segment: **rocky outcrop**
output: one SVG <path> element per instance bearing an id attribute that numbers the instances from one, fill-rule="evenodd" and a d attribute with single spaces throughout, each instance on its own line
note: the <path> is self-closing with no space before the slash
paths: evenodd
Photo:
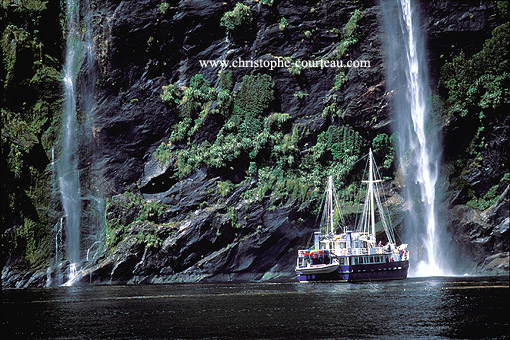
<path id="1" fill-rule="evenodd" d="M 510 239 L 510 219 L 509 215 L 510 207 L 510 187 L 507 186 L 504 192 L 494 204 L 483 212 L 478 212 L 473 209 L 463 205 L 454 206 L 450 211 L 450 233 L 453 235 L 455 243 L 459 246 L 464 254 L 467 254 L 473 258 L 478 271 L 489 273 L 507 273 L 510 268 L 508 262 L 508 246 Z"/>
<path id="2" fill-rule="evenodd" d="M 252 4 L 253 19 L 251 26 L 230 32 L 219 26 L 220 19 L 224 12 L 231 9 L 233 3 L 212 1 L 168 1 L 169 7 L 165 10 L 160 9 L 160 1 L 153 0 L 133 1 L 105 1 L 97 4 L 96 46 L 102 78 L 98 92 L 98 118 L 94 126 L 96 142 L 100 151 L 98 158 L 110 188 L 109 192 L 118 192 L 141 178 L 146 162 L 151 161 L 151 152 L 169 135 L 170 129 L 177 120 L 177 112 L 160 101 L 161 86 L 173 83 L 185 86 L 193 74 L 202 73 L 207 80 L 215 81 L 219 67 L 200 67 L 199 60 L 239 59 L 254 60 L 277 56 L 307 59 L 332 55 L 340 38 L 333 29 L 341 30 L 354 10 L 360 7 L 365 9 L 364 17 L 359 25 L 361 32 L 359 42 L 345 55 L 345 60 L 370 60 L 371 68 L 347 69 L 348 82 L 338 92 L 336 106 L 343 111 L 343 122 L 357 128 L 367 137 L 373 137 L 377 131 L 391 132 L 381 55 L 381 32 L 377 4 L 370 1 L 346 3 L 326 2 L 314 5 L 304 1 L 280 1 L 271 6 Z M 490 0 L 476 5 L 437 0 L 422 4 L 422 16 L 427 32 L 432 78 L 432 84 L 437 83 L 441 66 L 445 60 L 462 50 L 469 54 L 477 51 L 496 25 L 495 5 Z M 335 80 L 334 70 L 328 69 L 308 69 L 296 76 L 284 68 L 266 69 L 237 68 L 232 70 L 238 82 L 242 75 L 257 72 L 270 73 L 275 80 L 279 97 L 277 110 L 289 113 L 296 118 L 295 125 L 304 125 L 314 132 L 321 132 L 326 122 L 320 115 L 325 105 L 323 98 L 330 92 Z M 278 29 L 278 22 L 284 16 L 289 23 L 285 30 Z M 309 94 L 304 101 L 293 95 L 299 91 Z M 311 32 L 310 39 L 304 35 L 307 31 Z M 447 145 L 446 155 L 451 154 Z M 446 139 L 450 139 L 448 129 Z"/>
<path id="3" fill-rule="evenodd" d="M 82 272 L 79 283 L 157 283 L 199 281 L 205 280 L 214 281 L 291 280 L 295 274 L 288 270 L 295 261 L 295 247 L 308 243 L 313 227 L 313 220 L 302 213 L 296 212 L 292 205 L 285 205 L 272 210 L 267 208 L 259 202 L 239 199 L 240 194 L 248 188 L 242 187 L 238 189 L 224 202 L 212 204 L 206 207 L 200 207 L 195 200 L 197 193 L 195 189 L 206 188 L 209 180 L 200 172 L 183 183 L 179 195 L 174 198 L 180 202 L 180 209 L 175 211 L 171 207 L 164 213 L 166 224 L 156 224 L 143 222 L 131 224 L 122 240 L 102 262 Z M 228 215 L 228 207 L 235 207 L 236 219 Z M 153 235 L 158 241 L 151 243 L 149 235 Z M 200 186 L 201 175 L 204 180 Z"/>

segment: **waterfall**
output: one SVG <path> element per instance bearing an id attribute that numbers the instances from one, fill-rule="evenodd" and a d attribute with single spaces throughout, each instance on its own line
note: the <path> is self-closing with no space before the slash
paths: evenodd
<path id="1" fill-rule="evenodd" d="M 65 61 L 63 69 L 63 85 L 64 89 L 61 144 L 60 155 L 57 164 L 57 173 L 60 195 L 64 216 L 65 255 L 69 263 L 68 283 L 72 283 L 81 265 L 82 259 L 82 235 L 84 231 L 83 221 L 86 213 L 82 208 L 83 200 L 81 190 L 82 184 L 80 180 L 79 157 L 83 157 L 84 149 L 80 143 L 87 140 L 81 131 L 89 131 L 91 135 L 92 125 L 92 114 L 94 107 L 94 89 L 95 83 L 93 46 L 92 39 L 92 13 L 89 0 L 66 0 L 66 38 Z M 56 241 L 56 262 L 59 259 L 58 239 Z M 59 232 L 57 229 L 57 239 Z"/>
<path id="2" fill-rule="evenodd" d="M 438 217 L 438 181 L 440 168 L 441 148 L 436 124 L 431 105 L 431 92 L 429 87 L 424 38 L 421 30 L 418 9 L 412 0 L 382 0 L 382 9 L 385 26 L 387 51 L 386 56 L 387 78 L 387 88 L 392 100 L 394 127 L 398 137 L 397 149 L 403 176 L 409 209 L 405 220 L 406 240 L 415 251 L 414 264 L 410 269 L 410 274 L 416 276 L 430 276 L 445 275 L 449 273 L 448 264 L 445 250 L 447 246 L 447 236 L 444 231 L 445 227 Z"/>
<path id="3" fill-rule="evenodd" d="M 75 269 L 80 259 L 80 229 L 81 211 L 80 188 L 78 165 L 78 132 L 77 109 L 77 82 L 82 60 L 82 42 L 80 24 L 80 8 L 78 0 L 67 0 L 66 14 L 67 26 L 65 63 L 64 68 L 64 94 L 62 128 L 62 143 L 58 169 L 58 180 L 65 219 L 66 253 L 67 258 Z"/>

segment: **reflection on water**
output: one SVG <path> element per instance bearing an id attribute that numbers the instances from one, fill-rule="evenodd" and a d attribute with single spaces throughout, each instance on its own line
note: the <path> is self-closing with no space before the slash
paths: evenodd
<path id="1" fill-rule="evenodd" d="M 259 283 L 243 284 L 176 284 L 172 285 L 64 287 L 2 291 L 2 337 L 6 339 L 14 338 L 132 338 L 141 339 L 164 338 L 213 338 L 228 339 L 251 338 L 293 339 L 306 338 L 440 339 L 453 338 L 506 338 L 510 333 L 510 325 L 506 316 L 509 310 L 509 282 L 507 278 L 463 278 L 415 278 L 398 281 L 359 284 L 319 283 L 300 284 L 296 283 L 276 284 Z"/>

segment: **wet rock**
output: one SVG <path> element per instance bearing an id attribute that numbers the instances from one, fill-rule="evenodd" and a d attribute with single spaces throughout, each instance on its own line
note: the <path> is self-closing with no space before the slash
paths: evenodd
<path id="1" fill-rule="evenodd" d="M 291 56 L 295 59 L 313 59 L 315 55 L 323 57 L 332 52 L 340 38 L 328 31 L 333 27 L 340 28 L 346 23 L 357 4 L 321 3 L 314 11 L 302 10 L 307 2 L 281 2 L 274 6 L 252 6 L 254 21 L 254 34 L 244 36 L 242 40 L 227 39 L 227 32 L 218 24 L 224 12 L 231 9 L 229 4 L 211 1 L 184 1 L 170 4 L 170 8 L 163 14 L 159 9 L 160 1 L 106 1 L 98 4 L 98 19 L 102 24 L 96 28 L 97 41 L 102 43 L 103 84 L 98 90 L 99 110 L 95 130 L 98 149 L 102 151 L 97 160 L 102 168 L 108 184 L 105 193 L 116 192 L 141 178 L 141 191 L 148 194 L 167 191 L 174 183 L 164 180 L 165 172 L 154 163 L 151 154 L 158 145 L 168 137 L 170 128 L 176 121 L 176 111 L 160 101 L 161 86 L 176 82 L 180 85 L 188 85 L 187 80 L 196 73 L 202 73 L 206 79 L 215 80 L 219 68 L 200 68 L 199 60 L 220 58 L 252 60 L 275 56 Z M 357 127 L 376 111 L 379 119 L 376 129 L 384 128 L 388 123 L 387 111 L 381 110 L 384 93 L 381 84 L 382 77 L 377 7 L 366 10 L 366 17 L 360 24 L 363 35 L 360 46 L 345 58 L 370 59 L 373 67 L 348 71 L 349 81 L 342 91 L 338 104 L 346 113 L 346 122 Z M 287 112 L 298 119 L 298 123 L 320 133 L 325 119 L 320 116 L 324 105 L 323 99 L 333 85 L 336 70 L 314 68 L 303 70 L 303 75 L 293 76 L 284 67 L 271 70 L 232 69 L 238 83 L 243 74 L 261 71 L 270 73 L 276 81 L 279 99 L 276 111 Z M 207 128 L 200 129 L 193 138 L 193 144 L 214 139 L 217 124 L 212 116 L 207 118 Z M 285 16 L 289 22 L 288 28 L 282 31 L 277 27 L 279 19 Z M 298 91 L 309 93 L 307 100 L 300 100 L 293 95 Z M 308 30 L 316 30 L 312 39 L 305 39 L 304 33 Z M 368 108 L 366 102 L 369 98 L 371 103 Z"/>
<path id="2" fill-rule="evenodd" d="M 486 257 L 479 269 L 484 273 L 494 274 L 499 275 L 503 275 L 507 276 L 509 272 L 510 268 L 509 262 L 510 258 L 509 252 L 504 252 L 496 254 Z"/>
<path id="3" fill-rule="evenodd" d="M 479 268 L 486 268 L 485 264 L 487 254 L 501 253 L 507 251 L 507 247 L 510 240 L 509 226 L 510 220 L 508 216 L 509 206 L 508 196 L 510 191 L 508 187 L 505 191 L 493 205 L 483 212 L 479 212 L 466 206 L 460 205 L 453 207 L 450 211 L 450 233 L 453 237 L 455 243 L 459 246 L 461 251 L 474 259 L 474 263 L 478 264 Z"/>
<path id="4" fill-rule="evenodd" d="M 145 194 L 144 197 L 148 200 L 156 200 L 173 206 L 190 208 L 198 206 L 201 202 L 205 201 L 210 192 L 216 185 L 216 180 L 207 178 L 207 173 L 200 169 L 195 171 L 192 175 L 184 180 L 180 181 L 166 191 L 153 194 Z"/>
<path id="5" fill-rule="evenodd" d="M 158 193 L 167 190 L 175 184 L 175 181 L 170 180 L 173 174 L 173 170 L 169 164 L 164 164 L 154 159 L 154 155 L 152 155 L 149 161 L 145 164 L 143 176 L 140 183 L 140 191 L 147 194 L 154 193 Z"/>

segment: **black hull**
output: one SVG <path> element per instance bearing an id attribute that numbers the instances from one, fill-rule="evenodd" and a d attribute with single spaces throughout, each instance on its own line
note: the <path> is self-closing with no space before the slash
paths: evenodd
<path id="1" fill-rule="evenodd" d="M 336 272 L 324 274 L 298 274 L 298 278 L 300 282 L 325 281 L 352 282 L 377 281 L 405 279 L 408 273 L 409 263 L 406 259 L 406 261 L 389 262 L 385 263 L 350 265 L 341 265 Z"/>

